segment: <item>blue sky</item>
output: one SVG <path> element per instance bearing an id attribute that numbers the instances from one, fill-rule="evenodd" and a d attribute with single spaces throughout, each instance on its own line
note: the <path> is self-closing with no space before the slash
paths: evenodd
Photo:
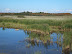
<path id="1" fill-rule="evenodd" d="M 42 11 L 41 12 L 56 13 L 60 13 L 65 12 L 66 13 L 67 12 L 72 13 L 72 0 L 0 0 L 0 12 L 18 12 L 27 11 L 38 12 Z"/>

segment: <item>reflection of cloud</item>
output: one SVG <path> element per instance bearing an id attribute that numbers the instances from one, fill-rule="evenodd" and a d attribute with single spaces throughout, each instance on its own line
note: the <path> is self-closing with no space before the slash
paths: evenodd
<path id="1" fill-rule="evenodd" d="M 11 9 L 7 8 L 6 7 L 5 12 L 10 12 L 10 10 Z"/>

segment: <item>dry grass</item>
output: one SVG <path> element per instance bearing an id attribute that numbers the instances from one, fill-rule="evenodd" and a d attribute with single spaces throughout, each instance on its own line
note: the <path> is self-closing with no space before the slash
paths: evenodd
<path id="1" fill-rule="evenodd" d="M 71 20 L 72 18 L 72 16 L 25 16 L 25 18 L 19 18 L 16 16 L 0 16 L 1 18 L 4 17 L 2 18 L 7 18 L 20 19 L 33 19 L 42 20 L 46 19 L 53 20 Z"/>

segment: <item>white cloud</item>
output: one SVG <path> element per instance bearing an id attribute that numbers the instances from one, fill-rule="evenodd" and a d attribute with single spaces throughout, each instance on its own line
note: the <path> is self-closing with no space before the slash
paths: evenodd
<path id="1" fill-rule="evenodd" d="M 36 10 L 20 10 L 17 12 L 25 12 L 23 11 L 27 12 L 27 11 L 35 13 L 33 12 L 40 12 Z"/>
<path id="2" fill-rule="evenodd" d="M 24 12 L 24 10 L 18 10 L 20 11 L 16 11 L 19 12 Z"/>
<path id="3" fill-rule="evenodd" d="M 60 13 L 65 12 L 65 10 L 55 10 L 55 12 L 59 12 Z"/>
<path id="4" fill-rule="evenodd" d="M 59 12 L 61 10 L 56 10 L 54 11 Z"/>
<path id="5" fill-rule="evenodd" d="M 6 7 L 5 12 L 10 12 L 10 10 L 11 9 L 7 8 Z"/>
<path id="6" fill-rule="evenodd" d="M 71 10 L 67 10 L 68 12 L 72 12 L 72 8 Z"/>

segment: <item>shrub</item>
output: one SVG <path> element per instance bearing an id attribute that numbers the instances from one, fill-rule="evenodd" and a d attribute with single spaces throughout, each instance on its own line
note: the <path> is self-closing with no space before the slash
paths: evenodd
<path id="1" fill-rule="evenodd" d="M 23 15 L 19 15 L 16 17 L 21 18 L 25 18 L 25 16 Z"/>
<path id="2" fill-rule="evenodd" d="M 0 16 L 5 16 L 1 14 Z"/>

